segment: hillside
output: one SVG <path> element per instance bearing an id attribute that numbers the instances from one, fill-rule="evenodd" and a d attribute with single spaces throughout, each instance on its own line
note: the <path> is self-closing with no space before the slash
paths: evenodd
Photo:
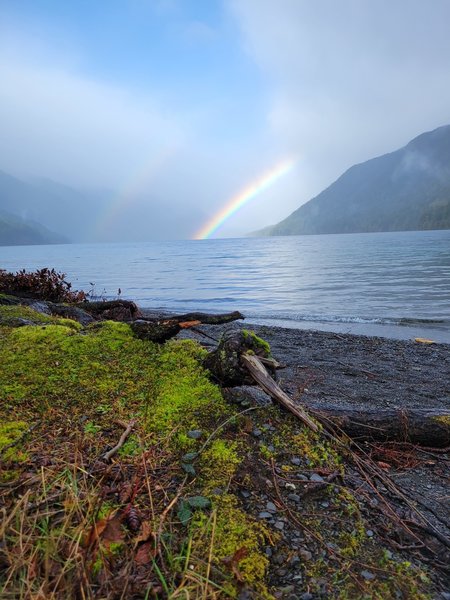
<path id="1" fill-rule="evenodd" d="M 450 229 L 450 124 L 419 136 L 399 150 L 351 167 L 340 178 L 314 198 L 299 208 L 284 220 L 255 234 L 268 236 L 283 235 L 341 233 L 439 229 Z"/>
<path id="2" fill-rule="evenodd" d="M 57 232 L 62 236 L 74 241 L 83 241 L 83 232 L 86 228 L 86 224 L 92 216 L 93 206 L 96 200 L 90 195 L 47 179 L 30 180 L 20 179 L 0 170 L 0 210 L 28 222 L 41 223 L 44 227 Z"/>
<path id="3" fill-rule="evenodd" d="M 0 246 L 28 245 L 41 244 L 67 243 L 67 239 L 53 232 L 36 222 L 19 218 L 4 212 L 0 212 Z"/>

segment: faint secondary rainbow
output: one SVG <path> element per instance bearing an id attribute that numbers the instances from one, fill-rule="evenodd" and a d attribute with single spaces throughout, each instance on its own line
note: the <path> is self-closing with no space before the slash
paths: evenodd
<path id="1" fill-rule="evenodd" d="M 100 216 L 98 220 L 92 224 L 93 235 L 97 236 L 109 231 L 120 219 L 122 213 L 130 207 L 143 192 L 162 170 L 164 166 L 172 157 L 176 151 L 176 147 L 165 147 L 156 152 L 152 152 L 143 162 L 139 164 L 119 190 L 111 199 L 106 209 Z"/>
<path id="2" fill-rule="evenodd" d="M 291 170 L 295 164 L 296 160 L 292 158 L 285 160 L 273 167 L 267 172 L 249 185 L 226 203 L 211 219 L 207 221 L 199 231 L 195 234 L 193 239 L 199 240 L 208 238 L 214 233 L 234 214 L 248 202 L 263 192 Z"/>

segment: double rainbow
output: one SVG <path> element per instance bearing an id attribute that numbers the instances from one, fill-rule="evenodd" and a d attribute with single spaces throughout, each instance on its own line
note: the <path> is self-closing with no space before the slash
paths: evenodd
<path id="1" fill-rule="evenodd" d="M 294 166 L 296 160 L 291 158 L 278 164 L 256 180 L 232 198 L 209 220 L 205 223 L 199 231 L 195 234 L 193 239 L 199 240 L 208 238 L 213 234 L 234 214 L 247 203 L 261 193 L 271 186 L 279 179 L 288 173 Z"/>

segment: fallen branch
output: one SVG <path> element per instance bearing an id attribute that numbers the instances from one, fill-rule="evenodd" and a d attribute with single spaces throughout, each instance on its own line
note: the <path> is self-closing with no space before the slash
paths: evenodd
<path id="1" fill-rule="evenodd" d="M 125 430 L 119 440 L 117 444 L 111 449 L 102 456 L 103 460 L 107 462 L 113 457 L 124 444 L 126 440 L 130 434 L 136 422 L 137 421 L 133 420 L 128 423 Z"/>
<path id="2" fill-rule="evenodd" d="M 286 394 L 270 376 L 266 369 L 257 356 L 247 354 L 243 354 L 241 360 L 246 367 L 253 378 L 268 395 L 279 403 L 298 418 L 311 429 L 316 432 L 319 431 L 319 427 L 312 419 L 303 408 L 293 402 L 291 398 Z"/>
<path id="3" fill-rule="evenodd" d="M 202 324 L 209 324 L 213 325 L 229 323 L 236 320 L 245 319 L 245 318 L 238 310 L 230 313 L 212 314 L 197 312 L 188 313 L 180 315 L 168 315 L 167 318 L 158 318 L 140 317 L 140 319 L 149 322 L 160 322 L 167 321 L 179 323 L 193 321 L 198 321 Z"/>
<path id="4" fill-rule="evenodd" d="M 194 327 L 204 324 L 211 324 L 213 325 L 227 323 L 235 320 L 244 318 L 238 311 L 231 313 L 212 315 L 201 313 L 190 313 L 182 315 L 177 315 L 162 319 L 139 318 L 131 323 L 131 327 L 134 333 L 138 338 L 158 343 L 162 343 L 178 334 L 181 329 L 186 329 Z"/>

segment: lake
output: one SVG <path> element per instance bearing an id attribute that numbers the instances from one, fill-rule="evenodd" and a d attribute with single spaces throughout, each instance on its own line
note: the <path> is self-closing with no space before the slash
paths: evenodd
<path id="1" fill-rule="evenodd" d="M 13 271 L 24 268 L 28 270 L 47 267 L 66 273 L 76 289 L 93 290 L 94 294 L 114 299 L 121 288 L 121 298 L 134 299 L 142 307 L 181 312 L 196 310 L 211 312 L 241 311 L 250 322 L 401 338 L 426 337 L 450 344 L 450 230 L 438 231 L 275 237 L 108 244 L 88 244 L 0 247 L 0 268 Z"/>

